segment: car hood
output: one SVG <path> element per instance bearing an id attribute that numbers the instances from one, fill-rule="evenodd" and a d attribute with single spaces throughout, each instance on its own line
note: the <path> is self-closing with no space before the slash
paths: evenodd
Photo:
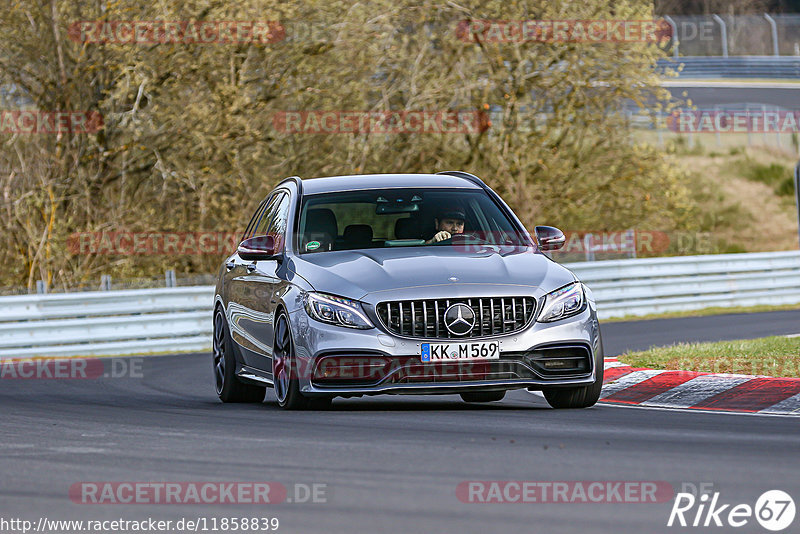
<path id="1" fill-rule="evenodd" d="M 470 291 L 465 286 L 475 289 L 476 284 L 487 286 L 526 286 L 532 292 L 534 287 L 540 289 L 535 293 L 547 293 L 577 279 L 569 270 L 530 248 L 496 252 L 490 250 L 470 253 L 450 247 L 438 249 L 405 247 L 393 249 L 334 251 L 296 256 L 293 262 L 293 270 L 312 285 L 315 290 L 360 300 L 368 300 L 367 295 L 409 289 L 401 293 L 426 293 L 425 287 L 460 285 L 459 293 Z"/>

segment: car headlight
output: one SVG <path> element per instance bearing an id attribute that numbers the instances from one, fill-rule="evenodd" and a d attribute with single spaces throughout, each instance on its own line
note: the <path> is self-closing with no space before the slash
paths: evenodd
<path id="1" fill-rule="evenodd" d="M 318 321 L 329 324 L 353 328 L 364 329 L 374 328 L 372 324 L 364 313 L 358 301 L 321 293 L 306 293 L 304 299 L 305 310 L 310 317 Z"/>
<path id="2" fill-rule="evenodd" d="M 551 322 L 573 316 L 583 311 L 585 304 L 585 299 L 582 283 L 576 282 L 550 293 L 545 296 L 545 303 L 538 319 L 539 322 Z"/>

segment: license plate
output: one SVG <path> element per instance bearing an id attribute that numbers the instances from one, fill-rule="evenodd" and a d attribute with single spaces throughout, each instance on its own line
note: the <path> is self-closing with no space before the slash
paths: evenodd
<path id="1" fill-rule="evenodd" d="M 496 341 L 492 342 L 456 343 L 421 343 L 421 362 L 427 362 L 452 361 L 477 360 L 486 360 L 499 359 L 500 355 L 499 342 Z"/>

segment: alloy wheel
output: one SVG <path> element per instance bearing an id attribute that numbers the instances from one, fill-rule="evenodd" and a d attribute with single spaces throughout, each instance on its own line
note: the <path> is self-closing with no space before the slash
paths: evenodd
<path id="1" fill-rule="evenodd" d="M 291 355 L 291 336 L 285 316 L 281 315 L 278 320 L 275 330 L 275 343 L 273 353 L 273 377 L 275 393 L 279 403 L 283 404 L 286 400 L 288 393 L 290 381 L 290 364 L 289 359 Z"/>
<path id="2" fill-rule="evenodd" d="M 224 319 L 221 312 L 217 311 L 214 318 L 213 353 L 213 359 L 215 383 L 216 393 L 220 395 L 225 384 L 225 326 Z"/>

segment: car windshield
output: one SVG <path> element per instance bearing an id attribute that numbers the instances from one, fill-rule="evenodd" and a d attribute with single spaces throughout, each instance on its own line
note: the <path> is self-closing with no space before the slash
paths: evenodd
<path id="1" fill-rule="evenodd" d="M 499 245 L 526 246 L 530 243 L 485 191 L 465 189 L 440 189 L 411 188 L 407 189 L 381 189 L 315 194 L 304 197 L 300 220 L 299 245 L 300 253 L 316 253 L 328 251 L 362 249 L 368 248 L 470 245 Z"/>

